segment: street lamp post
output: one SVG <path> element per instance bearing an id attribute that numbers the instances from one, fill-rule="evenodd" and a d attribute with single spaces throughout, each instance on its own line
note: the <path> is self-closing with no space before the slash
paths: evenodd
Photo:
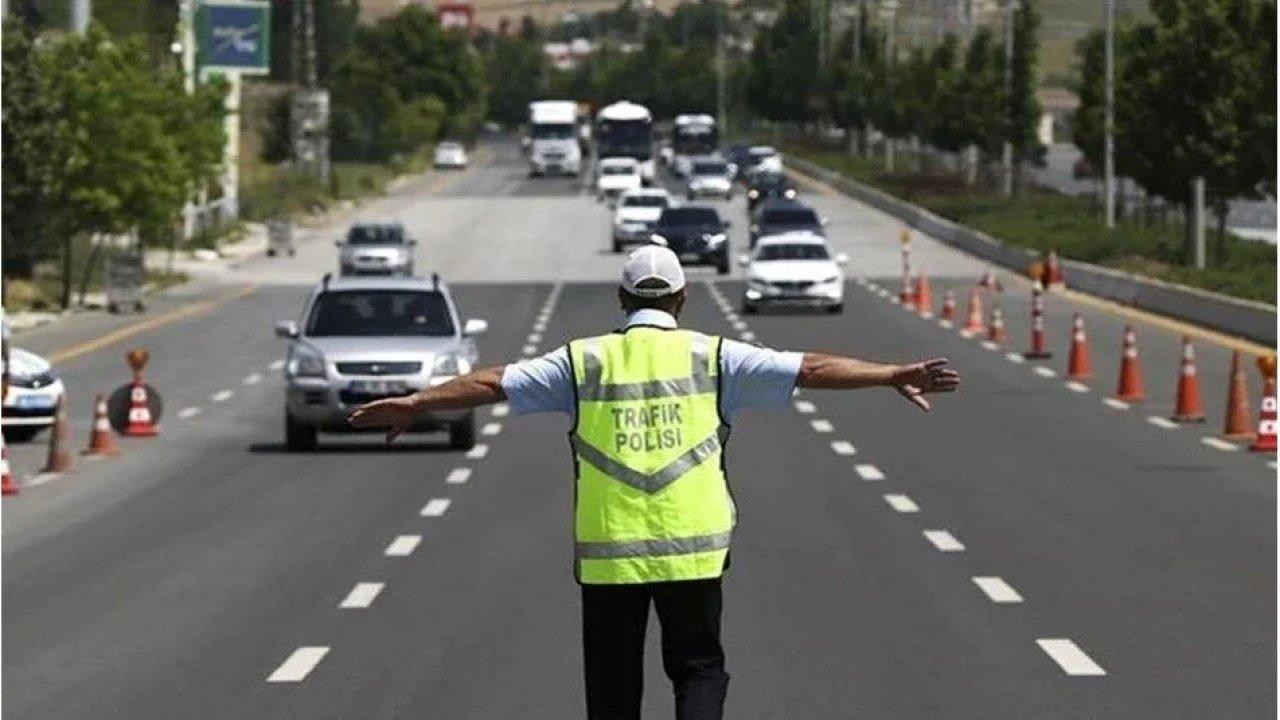
<path id="1" fill-rule="evenodd" d="M 1105 99 L 1104 122 L 1104 189 L 1105 225 L 1110 229 L 1115 227 L 1116 217 L 1114 138 L 1114 44 L 1115 0 L 1105 0 L 1106 7 L 1105 56 Z"/>
<path id="2" fill-rule="evenodd" d="M 1005 59 L 1004 76 L 1004 91 L 1006 102 L 1005 115 L 1006 113 L 1005 136 L 1002 151 L 1002 188 L 1004 196 L 1009 197 L 1013 191 L 1013 152 L 1012 135 L 1014 131 L 1012 113 L 1013 102 L 1012 75 L 1012 67 L 1014 55 L 1014 29 L 1013 14 L 1017 8 L 1017 0 L 1006 0 L 1004 8 Z"/>

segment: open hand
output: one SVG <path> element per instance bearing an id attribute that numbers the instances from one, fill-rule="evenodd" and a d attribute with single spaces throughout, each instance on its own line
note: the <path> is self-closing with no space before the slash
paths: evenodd
<path id="1" fill-rule="evenodd" d="M 960 376 L 958 372 L 945 366 L 949 361 L 945 358 L 937 358 L 901 366 L 894 372 L 889 384 L 905 398 L 927 412 L 931 409 L 930 403 L 922 396 L 929 393 L 954 392 L 960 386 Z"/>
<path id="2" fill-rule="evenodd" d="M 365 404 L 352 411 L 347 418 L 348 424 L 357 429 L 368 429 L 387 428 L 387 442 L 403 433 L 412 423 L 416 414 L 416 404 L 412 396 L 406 396 L 382 399 Z"/>

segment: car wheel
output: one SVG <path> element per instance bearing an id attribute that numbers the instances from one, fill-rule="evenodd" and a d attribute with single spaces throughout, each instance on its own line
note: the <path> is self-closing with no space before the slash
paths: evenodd
<path id="1" fill-rule="evenodd" d="M 612 250 L 615 254 L 623 252 L 624 248 L 622 242 L 615 238 L 612 243 Z"/>
<path id="2" fill-rule="evenodd" d="M 841 314 L 843 311 L 843 303 L 838 303 L 826 307 L 825 309 L 828 314 Z"/>
<path id="3" fill-rule="evenodd" d="M 43 426 L 12 426 L 3 428 L 3 435 L 6 442 L 21 443 L 30 441 L 34 438 L 44 429 Z"/>
<path id="4" fill-rule="evenodd" d="M 694 201 L 695 199 L 695 194 L 691 191 L 687 191 L 686 196 L 688 201 Z"/>
<path id="5" fill-rule="evenodd" d="M 294 419 L 292 415 L 286 413 L 285 422 L 285 441 L 286 449 L 291 452 L 303 452 L 315 450 L 318 443 L 318 433 L 316 427 L 302 423 Z"/>
<path id="6" fill-rule="evenodd" d="M 743 314 L 752 315 L 758 313 L 758 308 L 757 304 L 743 301 L 742 310 Z"/>
<path id="7" fill-rule="evenodd" d="M 723 253 L 717 261 L 716 266 L 717 275 L 727 275 L 730 271 L 730 262 L 727 253 Z"/>
<path id="8" fill-rule="evenodd" d="M 265 254 L 269 257 L 275 257 L 277 253 L 275 249 L 268 249 Z"/>
<path id="9" fill-rule="evenodd" d="M 449 424 L 449 443 L 452 450 L 469 450 L 474 447 L 476 435 L 475 418 L 473 413 L 469 413 L 465 419 Z"/>

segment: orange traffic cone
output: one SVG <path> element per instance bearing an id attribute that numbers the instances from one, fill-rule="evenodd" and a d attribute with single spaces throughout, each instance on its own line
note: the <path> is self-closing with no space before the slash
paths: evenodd
<path id="1" fill-rule="evenodd" d="M 1139 402 L 1145 399 L 1144 386 L 1138 353 L 1136 335 L 1130 326 L 1126 325 L 1123 332 L 1123 346 L 1119 382 L 1115 398 L 1128 402 Z"/>
<path id="2" fill-rule="evenodd" d="M 0 492 L 4 495 L 12 495 L 20 493 L 20 489 L 13 479 L 9 462 L 9 452 L 6 444 L 0 439 Z"/>
<path id="3" fill-rule="evenodd" d="M 1230 377 L 1227 407 L 1223 436 L 1228 439 L 1251 441 L 1257 436 L 1251 423 L 1247 383 L 1243 366 L 1242 354 L 1234 350 L 1232 358 L 1232 368 Z"/>
<path id="4" fill-rule="evenodd" d="M 1055 250 L 1050 250 L 1044 262 L 1043 283 L 1048 290 L 1060 290 L 1065 288 L 1065 284 L 1058 256 Z"/>
<path id="5" fill-rule="evenodd" d="M 100 393 L 95 399 L 93 424 L 88 446 L 82 453 L 83 455 L 98 456 L 115 456 L 119 451 L 108 418 L 107 402 Z"/>
<path id="6" fill-rule="evenodd" d="M 71 439 L 66 407 L 66 397 L 64 393 L 59 399 L 55 410 L 54 423 L 50 431 L 50 439 L 46 464 L 41 473 L 61 473 L 70 470 L 73 465 L 72 455 L 69 449 Z"/>
<path id="7" fill-rule="evenodd" d="M 1072 337 L 1069 355 L 1068 378 L 1072 380 L 1087 380 L 1093 377 L 1090 351 L 1083 319 L 1080 313 L 1075 313 L 1073 320 L 1073 326 Z"/>
<path id="8" fill-rule="evenodd" d="M 1205 417 L 1201 400 L 1200 387 L 1194 350 L 1190 337 L 1184 336 L 1181 368 L 1176 397 L 1174 414 L 1171 419 L 1177 422 L 1190 423 L 1204 422 Z"/>
<path id="9" fill-rule="evenodd" d="M 955 295 L 953 289 L 948 289 L 944 291 L 942 308 L 940 318 L 949 321 L 954 321 L 955 317 L 956 306 Z"/>
<path id="10" fill-rule="evenodd" d="M 930 284 L 927 276 L 922 275 L 917 278 L 915 288 L 915 305 L 921 317 L 928 318 L 933 316 L 932 308 L 933 304 Z"/>
<path id="11" fill-rule="evenodd" d="M 993 305 L 990 315 L 990 320 L 987 333 L 987 340 L 996 344 L 1003 344 L 1005 337 L 1005 329 L 1002 309 L 997 305 Z"/>
<path id="12" fill-rule="evenodd" d="M 973 287 L 969 291 L 968 315 L 966 324 L 962 331 L 964 334 L 981 334 L 985 329 L 982 316 L 982 305 L 979 288 Z"/>
<path id="13" fill-rule="evenodd" d="M 1275 452 L 1277 448 L 1277 430 L 1276 357 L 1272 355 L 1266 355 L 1258 358 L 1257 363 L 1264 377 L 1264 393 L 1261 404 L 1261 408 L 1256 439 L 1249 449 L 1256 452 Z"/>
<path id="14" fill-rule="evenodd" d="M 1047 349 L 1045 336 L 1046 336 L 1044 317 L 1044 298 L 1042 285 L 1037 281 L 1033 286 L 1031 313 L 1031 345 L 1029 350 L 1022 354 L 1026 359 L 1046 359 L 1051 357 L 1052 353 Z"/>

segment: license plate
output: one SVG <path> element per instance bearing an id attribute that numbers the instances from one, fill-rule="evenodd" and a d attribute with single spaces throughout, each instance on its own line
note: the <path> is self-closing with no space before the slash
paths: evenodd
<path id="1" fill-rule="evenodd" d="M 701 255 L 697 253 L 684 253 L 679 256 L 680 260 L 686 262 L 690 262 L 697 261 L 701 259 Z"/>
<path id="2" fill-rule="evenodd" d="M 16 407 L 23 409 L 49 409 L 54 407 L 55 403 L 55 398 L 51 396 L 35 395 L 26 395 L 17 398 Z"/>
<path id="3" fill-rule="evenodd" d="M 396 395 L 405 394 L 408 390 L 407 386 L 403 382 L 397 381 L 375 381 L 353 381 L 349 387 L 350 391 L 354 393 L 370 395 Z"/>

